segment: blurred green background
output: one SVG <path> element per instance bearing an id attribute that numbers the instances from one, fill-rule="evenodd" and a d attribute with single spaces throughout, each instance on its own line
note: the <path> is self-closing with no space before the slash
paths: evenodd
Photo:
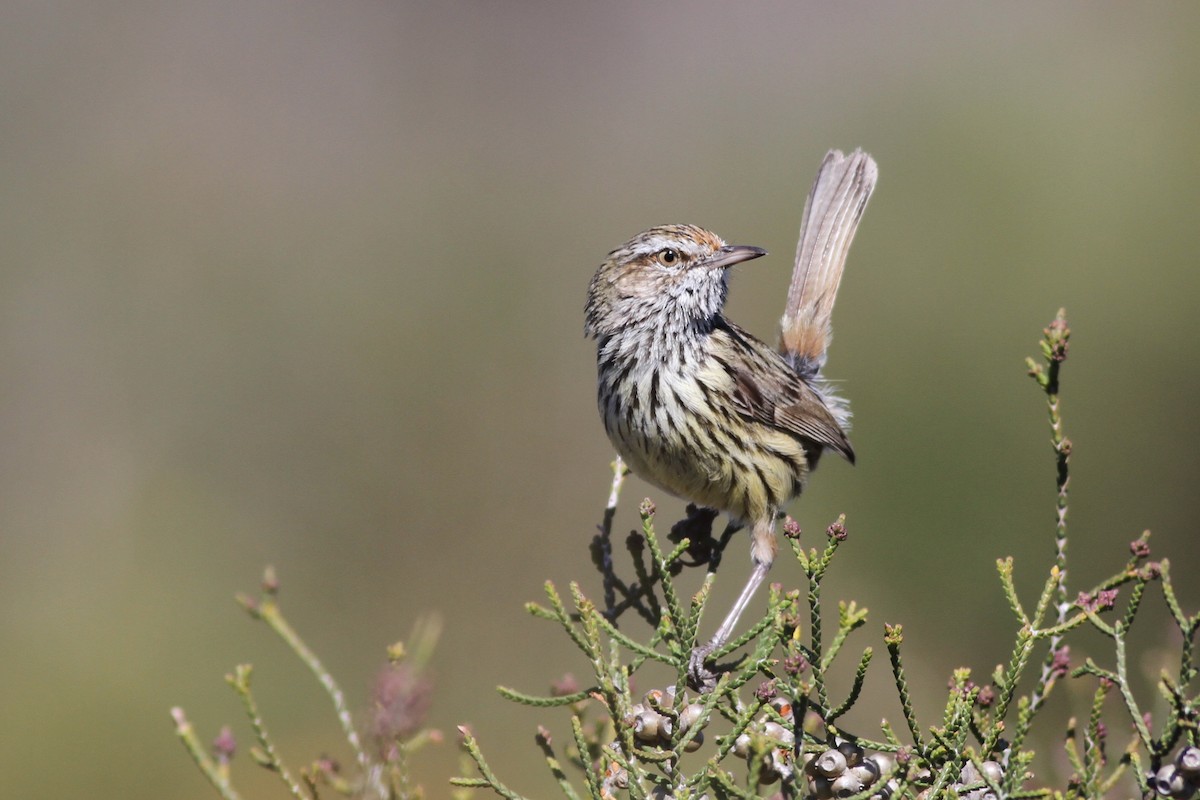
<path id="1" fill-rule="evenodd" d="M 857 469 L 828 458 L 796 514 L 811 538 L 843 510 L 852 534 L 826 596 L 855 598 L 875 611 L 860 644 L 879 644 L 881 621 L 905 622 L 912 680 L 923 710 L 936 711 L 951 667 L 965 663 L 985 673 L 1009 652 L 1012 630 L 995 577 L 994 558 L 1014 554 L 1024 591 L 1040 583 L 1051 552 L 1053 474 L 1042 398 L 1022 365 L 1060 304 L 1076 331 L 1064 379 L 1068 434 L 1076 441 L 1072 514 L 1076 589 L 1117 568 L 1136 533 L 1152 527 L 1156 555 L 1172 554 L 1185 608 L 1195 608 L 1200 464 L 1200 274 L 1200 5 L 1095 3 L 915 4 L 783 3 L 200 3 L 8 3 L 0 13 L 0 487 L 0 710 L 6 732 L 0 763 L 6 797 L 204 798 L 211 794 L 173 737 L 168 707 L 183 704 L 207 741 L 225 721 L 250 740 L 223 673 L 252 660 L 266 716 L 293 764 L 338 746 L 334 717 L 300 665 L 230 601 L 275 563 L 287 612 L 363 709 L 386 645 L 407 635 L 425 611 L 443 616 L 433 725 L 471 722 L 501 775 L 519 790 L 544 795 L 548 782 L 531 738 L 539 721 L 566 737 L 562 716 L 507 705 L 492 690 L 498 682 L 535 692 L 584 662 L 554 629 L 522 612 L 546 578 L 598 587 L 586 550 L 608 490 L 609 450 L 594 409 L 594 352 L 580 331 L 586 282 L 607 251 L 650 224 L 690 221 L 773 253 L 734 276 L 730 316 L 764 337 L 774 337 L 807 185 L 826 149 L 864 147 L 879 160 L 881 180 L 849 259 L 829 368 L 854 403 Z M 432 797 L 443 796 L 458 759 L 452 735 L 417 770 Z M 897 713 L 883 663 L 871 679 L 866 727 Z M 747 570 L 739 542 L 720 583 L 729 597 Z M 631 528 L 645 485 L 631 481 L 618 528 Z M 252 791 L 269 785 L 243 755 L 234 774 Z M 772 578 L 793 586 L 799 569 L 781 560 Z M 1057 714 L 1085 707 L 1082 697 L 1063 693 Z M 658 496 L 664 521 L 682 505 Z"/>

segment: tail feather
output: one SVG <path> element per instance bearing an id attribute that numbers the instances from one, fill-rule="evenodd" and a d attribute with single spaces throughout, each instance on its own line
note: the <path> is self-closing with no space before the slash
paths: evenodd
<path id="1" fill-rule="evenodd" d="M 878 178 L 877 165 L 869 155 L 857 149 L 847 157 L 833 149 L 826 156 L 813 183 L 804 209 L 793 275 L 784 314 L 781 321 L 780 351 L 798 372 L 807 376 L 814 376 L 824 363 L 826 350 L 831 339 L 831 315 L 849 248 Z"/>

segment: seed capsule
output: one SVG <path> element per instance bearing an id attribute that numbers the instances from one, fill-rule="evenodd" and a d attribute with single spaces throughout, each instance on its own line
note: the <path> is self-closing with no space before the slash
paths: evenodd
<path id="1" fill-rule="evenodd" d="M 864 787 L 872 784 L 879 778 L 880 774 L 878 767 L 871 759 L 864 759 L 859 765 L 849 768 L 846 774 L 852 774 L 861 782 Z"/>
<path id="2" fill-rule="evenodd" d="M 840 798 L 849 797 L 862 791 L 866 786 L 863 781 L 858 778 L 853 770 L 848 770 L 833 781 L 831 788 L 834 796 Z"/>
<path id="3" fill-rule="evenodd" d="M 993 783 L 998 783 L 1002 781 L 1004 776 L 1003 766 L 995 760 L 988 760 L 981 763 L 984 776 Z"/>
<path id="4" fill-rule="evenodd" d="M 887 773 L 892 770 L 895 764 L 895 759 L 892 755 L 885 753 L 876 753 L 865 759 L 863 763 L 870 762 L 874 764 L 878 774 L 882 775 Z"/>
<path id="5" fill-rule="evenodd" d="M 606 782 L 619 789 L 624 789 L 628 788 L 629 780 L 629 773 L 615 762 L 611 762 L 606 769 Z"/>
<path id="6" fill-rule="evenodd" d="M 773 721 L 768 721 L 763 724 L 763 732 L 765 736 L 781 744 L 789 747 L 794 744 L 794 735 L 792 731 Z"/>
<path id="7" fill-rule="evenodd" d="M 731 752 L 736 756 L 745 759 L 749 758 L 750 754 L 751 736 L 747 733 L 743 733 L 736 738 Z"/>
<path id="8" fill-rule="evenodd" d="M 889 800 L 898 787 L 898 782 L 891 780 L 876 790 L 876 792 L 870 796 L 869 800 Z"/>
<path id="9" fill-rule="evenodd" d="M 703 712 L 703 707 L 699 704 L 688 704 L 680 713 L 678 718 L 681 730 L 686 730 L 699 720 Z"/>
<path id="10" fill-rule="evenodd" d="M 830 778 L 835 778 L 841 775 L 846 769 L 846 757 L 838 750 L 831 749 L 825 751 L 818 756 L 813 763 L 815 770 L 820 774 Z"/>
<path id="11" fill-rule="evenodd" d="M 857 765 L 861 760 L 863 756 L 863 749 L 854 742 L 847 740 L 842 740 L 837 743 L 837 749 L 844 756 L 847 766 L 852 767 Z"/>
<path id="12" fill-rule="evenodd" d="M 671 698 L 662 689 L 650 689 L 644 696 L 644 701 L 647 706 L 651 708 L 658 708 L 669 707 Z"/>
<path id="13" fill-rule="evenodd" d="M 656 742 L 663 730 L 665 722 L 669 728 L 669 720 L 656 712 L 645 708 L 633 718 L 633 729 L 635 738 L 643 742 Z"/>
<path id="14" fill-rule="evenodd" d="M 1152 784 L 1158 793 L 1162 795 L 1176 797 L 1181 796 L 1187 783 L 1182 772 L 1173 765 L 1163 765 L 1154 776 Z"/>
<path id="15" fill-rule="evenodd" d="M 668 717 L 664 716 L 660 716 L 658 722 L 660 739 L 665 741 L 670 739 L 674 732 L 674 722 Z"/>
<path id="16" fill-rule="evenodd" d="M 763 785 L 769 785 L 781 779 L 781 773 L 776 768 L 771 757 L 764 760 L 762 768 L 760 769 L 758 782 Z"/>
<path id="17" fill-rule="evenodd" d="M 1176 763 L 1179 769 L 1191 778 L 1200 775 L 1200 748 L 1189 746 L 1180 751 L 1176 759 Z"/>
<path id="18" fill-rule="evenodd" d="M 769 759 L 774 770 L 786 781 L 791 781 L 795 776 L 794 760 L 792 752 L 790 748 L 777 748 L 770 753 Z"/>

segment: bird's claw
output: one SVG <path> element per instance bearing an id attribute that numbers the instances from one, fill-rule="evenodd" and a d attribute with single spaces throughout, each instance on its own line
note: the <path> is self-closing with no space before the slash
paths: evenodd
<path id="1" fill-rule="evenodd" d="M 689 658 L 687 673 L 688 683 L 692 689 L 703 694 L 710 693 L 715 688 L 717 681 L 717 672 L 704 664 L 714 649 L 712 642 L 694 648 Z"/>

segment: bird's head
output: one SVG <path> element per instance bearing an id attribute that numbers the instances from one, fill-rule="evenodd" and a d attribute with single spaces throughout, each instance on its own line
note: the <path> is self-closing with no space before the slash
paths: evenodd
<path id="1" fill-rule="evenodd" d="M 714 233 L 693 225 L 663 225 L 644 231 L 610 253 L 591 280 L 586 307 L 585 333 L 592 337 L 610 335 L 627 326 L 645 322 L 672 327 L 710 320 L 722 311 L 727 291 L 726 270 L 734 265 L 767 254 L 762 248 L 740 245 L 728 245 Z"/>

